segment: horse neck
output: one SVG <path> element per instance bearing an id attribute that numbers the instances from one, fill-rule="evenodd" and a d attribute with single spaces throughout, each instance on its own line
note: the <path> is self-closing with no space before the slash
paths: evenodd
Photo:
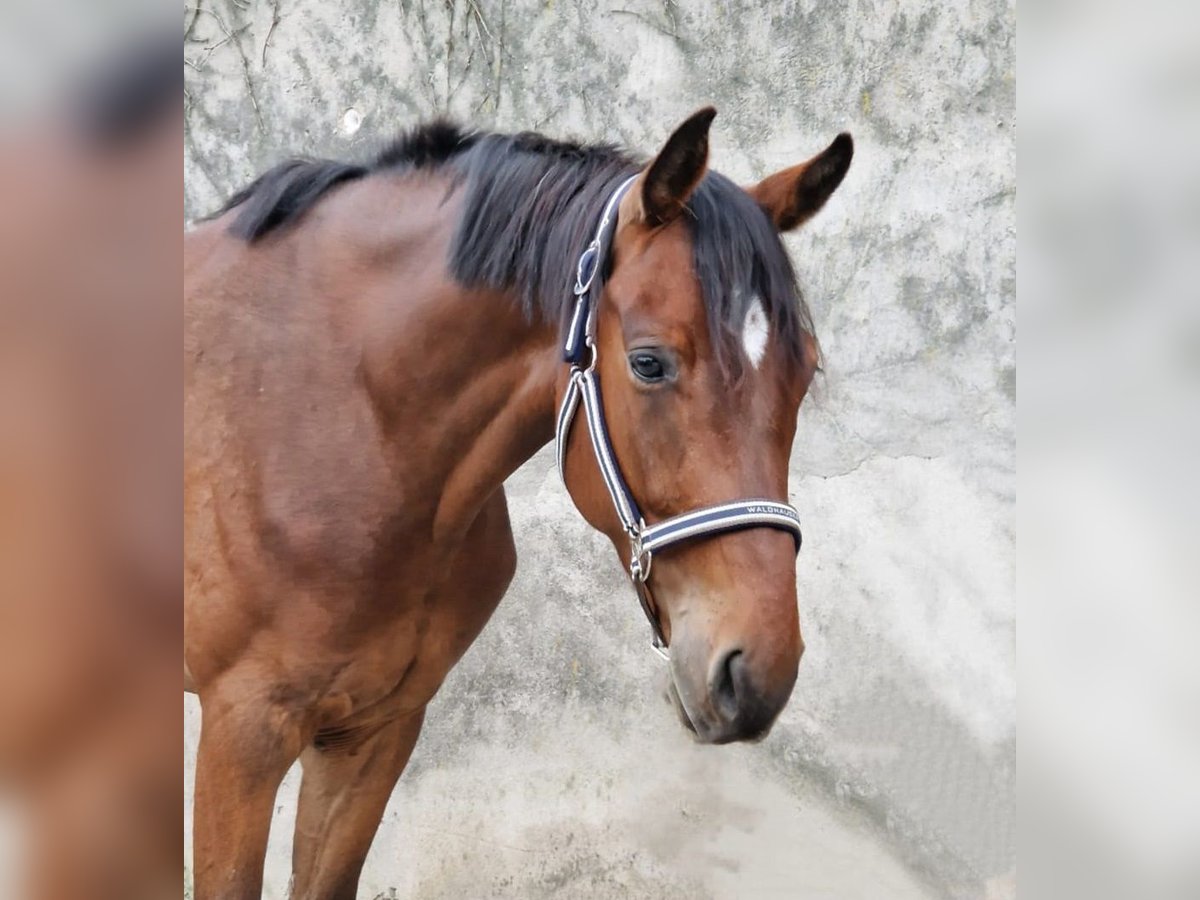
<path id="1" fill-rule="evenodd" d="M 421 422 L 418 439 L 431 459 L 426 481 L 437 490 L 433 527 L 434 540 L 451 540 L 464 534 L 488 499 L 502 486 L 504 480 L 552 438 L 555 413 L 555 384 L 562 371 L 558 329 L 540 321 L 531 321 L 521 312 L 518 300 L 500 293 L 465 290 L 446 284 L 423 322 L 407 328 L 408 361 L 399 363 L 407 373 L 401 390 L 423 397 L 415 403 L 405 402 L 404 420 Z M 409 436 L 402 425 L 399 435 L 403 445 Z"/>
<path id="2" fill-rule="evenodd" d="M 344 193 L 356 244 L 372 248 L 371 258 L 381 264 L 364 324 L 367 386 L 408 481 L 406 492 L 419 482 L 424 509 L 433 509 L 433 534 L 444 540 L 466 532 L 478 512 L 508 476 L 553 437 L 556 384 L 564 375 L 557 318 L 524 312 L 516 290 L 463 288 L 445 269 L 428 265 L 430 259 L 445 259 L 461 209 L 459 197 L 446 201 L 446 185 L 433 180 L 417 186 L 403 181 L 405 217 L 392 216 L 397 198 L 386 191 Z M 398 290 L 408 298 L 403 304 L 395 302 Z"/>

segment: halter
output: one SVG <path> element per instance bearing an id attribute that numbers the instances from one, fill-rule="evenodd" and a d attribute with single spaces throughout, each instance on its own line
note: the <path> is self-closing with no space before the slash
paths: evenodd
<path id="1" fill-rule="evenodd" d="M 584 409 L 594 455 L 619 520 L 631 543 L 629 574 L 652 630 L 652 647 L 667 659 L 667 646 L 648 582 L 655 554 L 682 542 L 748 528 L 766 527 L 786 531 L 793 536 L 798 554 L 802 542 L 798 510 L 787 504 L 767 499 L 746 499 L 700 508 L 647 526 L 616 461 L 604 415 L 598 374 L 596 370 L 595 316 L 600 294 L 596 278 L 610 245 L 619 202 L 636 179 L 636 174 L 622 183 L 608 199 L 593 239 L 579 258 L 574 288 L 575 304 L 564 347 L 564 361 L 569 365 L 570 377 L 557 418 L 556 444 L 559 473 L 565 484 L 565 454 L 572 424 L 581 402 Z"/>

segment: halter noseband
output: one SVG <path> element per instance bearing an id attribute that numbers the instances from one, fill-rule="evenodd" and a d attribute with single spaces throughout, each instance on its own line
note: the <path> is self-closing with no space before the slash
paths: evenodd
<path id="1" fill-rule="evenodd" d="M 607 429 L 596 368 L 595 315 L 600 293 L 597 277 L 610 243 L 620 201 L 638 176 L 633 176 L 622 183 L 612 194 L 603 211 L 593 239 L 580 256 L 574 288 L 575 304 L 564 347 L 564 360 L 570 367 L 570 379 L 557 417 L 556 444 L 559 473 L 565 484 L 564 460 L 571 427 L 581 401 L 586 416 L 592 447 L 605 485 L 622 526 L 632 543 L 629 573 L 653 633 L 652 646 L 666 659 L 666 642 L 648 583 L 654 554 L 681 542 L 747 528 L 766 527 L 786 531 L 793 536 L 798 554 L 802 542 L 798 510 L 787 504 L 767 499 L 747 499 L 697 509 L 648 526 L 619 469 Z"/>

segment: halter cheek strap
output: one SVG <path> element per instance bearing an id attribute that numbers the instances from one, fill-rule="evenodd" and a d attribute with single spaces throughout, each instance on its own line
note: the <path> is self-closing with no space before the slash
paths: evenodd
<path id="1" fill-rule="evenodd" d="M 564 346 L 564 361 L 570 366 L 570 376 L 556 423 L 556 446 L 559 472 L 565 483 L 564 461 L 571 428 L 581 404 L 584 411 L 594 455 L 621 525 L 631 541 L 629 573 L 653 632 L 653 646 L 665 659 L 667 645 L 648 583 L 654 555 L 682 542 L 748 528 L 766 527 L 786 531 L 793 536 L 798 554 L 801 544 L 800 514 L 790 505 L 767 499 L 745 499 L 697 509 L 648 526 L 617 464 L 605 419 L 596 364 L 595 313 L 600 294 L 596 279 L 611 240 L 611 229 L 616 220 L 619 203 L 637 176 L 623 182 L 613 193 L 605 206 L 593 240 L 580 256 L 574 289 L 575 303 Z"/>

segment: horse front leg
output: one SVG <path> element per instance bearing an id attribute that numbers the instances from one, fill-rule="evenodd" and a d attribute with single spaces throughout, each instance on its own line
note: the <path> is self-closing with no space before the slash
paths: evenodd
<path id="1" fill-rule="evenodd" d="M 283 777 L 311 736 L 304 713 L 265 699 L 260 690 L 238 690 L 236 672 L 200 693 L 202 716 L 196 774 L 193 835 L 195 900 L 260 900 L 266 849 L 276 794 Z"/>
<path id="2" fill-rule="evenodd" d="M 406 766 L 418 738 L 425 714 L 422 709 L 390 722 L 362 738 L 352 732 L 323 734 L 300 755 L 303 771 L 293 849 L 293 900 L 354 900 L 361 870 L 396 782 Z"/>
<path id="3" fill-rule="evenodd" d="M 319 734 L 315 744 L 304 749 L 301 759 L 304 768 L 293 848 L 293 900 L 353 900 L 364 862 L 390 796 L 417 742 L 424 716 L 423 706 L 366 734 L 349 726 L 342 732 L 333 727 Z M 458 551 L 444 565 L 436 567 L 443 577 L 430 612 L 421 652 L 422 670 L 410 674 L 412 704 L 428 702 L 449 671 L 475 639 L 498 604 L 513 576 L 517 560 L 502 489 L 488 499 Z"/>

